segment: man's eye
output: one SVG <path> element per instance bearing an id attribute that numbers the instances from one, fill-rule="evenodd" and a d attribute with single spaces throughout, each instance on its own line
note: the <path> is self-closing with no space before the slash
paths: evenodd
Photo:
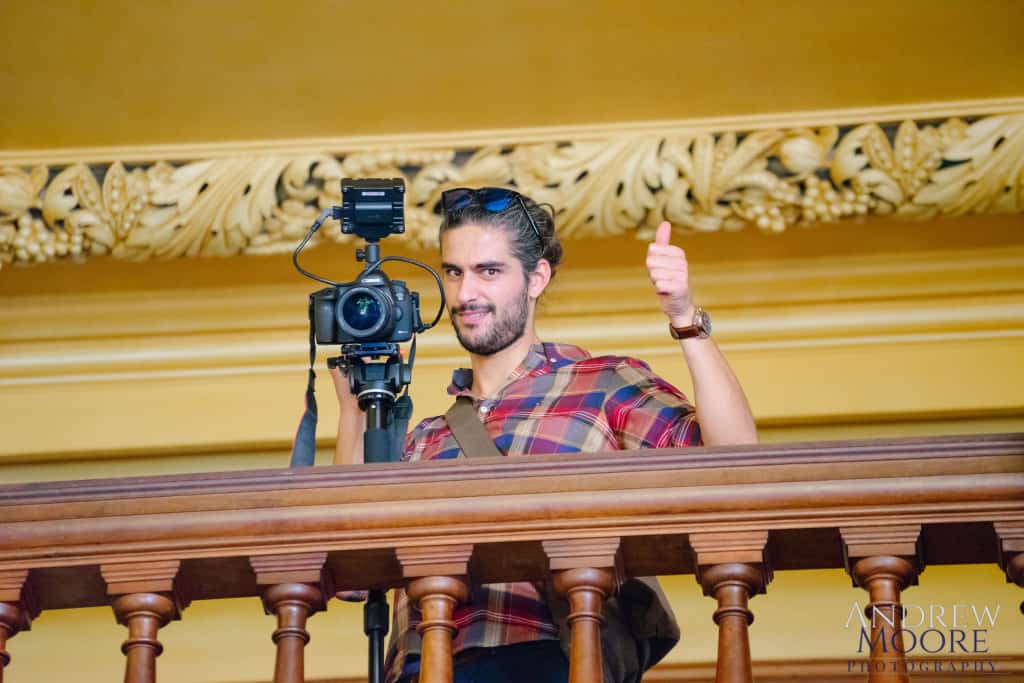
<path id="1" fill-rule="evenodd" d="M 454 268 L 447 268 L 443 271 L 446 276 L 452 278 L 458 277 L 462 273 L 458 269 Z"/>
<path id="2" fill-rule="evenodd" d="M 486 269 L 485 270 L 485 274 L 489 276 L 493 276 L 499 273 L 500 272 L 498 269 L 494 268 L 488 268 Z"/>

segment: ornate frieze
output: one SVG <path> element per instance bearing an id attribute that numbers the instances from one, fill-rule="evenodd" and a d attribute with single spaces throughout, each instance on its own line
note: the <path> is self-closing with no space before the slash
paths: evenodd
<path id="1" fill-rule="evenodd" d="M 291 251 L 321 209 L 340 200 L 339 180 L 346 176 L 402 176 L 407 182 L 407 233 L 401 238 L 421 247 L 436 242 L 437 204 L 441 191 L 459 185 L 513 185 L 555 209 L 562 238 L 594 238 L 632 232 L 643 239 L 664 218 L 692 231 L 738 230 L 748 226 L 779 233 L 791 227 L 884 214 L 917 219 L 971 213 L 1024 211 L 1024 111 L 1012 106 L 1003 114 L 935 118 L 927 115 L 827 125 L 806 125 L 813 117 L 773 120 L 776 125 L 721 130 L 682 123 L 579 132 L 565 128 L 562 137 L 522 131 L 473 136 L 469 146 L 399 138 L 346 152 L 344 140 L 312 151 L 308 144 L 269 144 L 264 152 L 251 145 L 206 158 L 190 158 L 180 150 L 154 147 L 152 157 L 136 153 L 130 161 L 79 160 L 73 163 L 49 162 L 39 153 L 30 164 L 10 153 L 0 154 L 0 265 L 86 258 L 95 253 L 136 260 Z M 346 240 L 338 231 L 323 230 L 319 239 Z"/>

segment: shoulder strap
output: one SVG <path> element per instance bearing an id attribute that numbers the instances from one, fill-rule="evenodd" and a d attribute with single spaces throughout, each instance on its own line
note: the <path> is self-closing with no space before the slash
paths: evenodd
<path id="1" fill-rule="evenodd" d="M 502 455 L 496 446 L 477 415 L 476 411 L 473 407 L 471 398 L 467 396 L 459 396 L 445 414 L 445 418 L 455 439 L 461 450 L 464 457 L 474 457 L 485 456 L 498 457 Z"/>

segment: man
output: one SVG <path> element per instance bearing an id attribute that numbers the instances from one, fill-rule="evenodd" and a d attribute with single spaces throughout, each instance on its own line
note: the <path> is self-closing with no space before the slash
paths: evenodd
<path id="1" fill-rule="evenodd" d="M 685 252 L 669 242 L 671 225 L 661 223 L 645 262 L 658 300 L 670 323 L 665 335 L 677 338 L 694 383 L 695 407 L 676 389 L 653 373 L 642 361 L 620 357 L 592 358 L 579 347 L 539 341 L 534 326 L 537 303 L 555 273 L 563 252 L 555 233 L 553 215 L 527 197 L 503 188 L 458 189 L 443 193 L 440 235 L 444 289 L 456 335 L 470 357 L 471 370 L 456 370 L 449 394 L 470 397 L 484 426 L 501 453 L 530 454 L 757 442 L 754 420 L 741 387 L 709 333 L 710 319 L 692 302 Z M 565 682 L 568 668 L 551 602 L 533 583 L 474 585 L 470 600 L 454 613 L 459 629 L 454 641 L 456 683 L 520 681 Z M 389 652 L 388 680 L 414 681 L 418 672 L 417 616 L 399 590 L 395 602 L 395 624 Z M 443 415 L 422 421 L 407 438 L 405 457 L 410 460 L 457 457 L 460 450 Z M 336 463 L 362 462 L 361 438 L 364 420 L 344 378 L 335 371 L 333 375 L 341 407 Z M 640 655 L 639 671 L 609 671 L 606 660 L 606 675 L 637 680 L 644 669 L 663 655 L 665 651 Z"/>

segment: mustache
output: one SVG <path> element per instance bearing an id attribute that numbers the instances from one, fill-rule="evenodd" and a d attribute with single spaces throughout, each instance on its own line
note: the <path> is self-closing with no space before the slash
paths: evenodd
<path id="1" fill-rule="evenodd" d="M 471 312 L 485 312 L 494 313 L 496 309 L 494 305 L 484 304 L 468 304 L 461 306 L 453 306 L 450 310 L 451 315 L 456 315 Z"/>

